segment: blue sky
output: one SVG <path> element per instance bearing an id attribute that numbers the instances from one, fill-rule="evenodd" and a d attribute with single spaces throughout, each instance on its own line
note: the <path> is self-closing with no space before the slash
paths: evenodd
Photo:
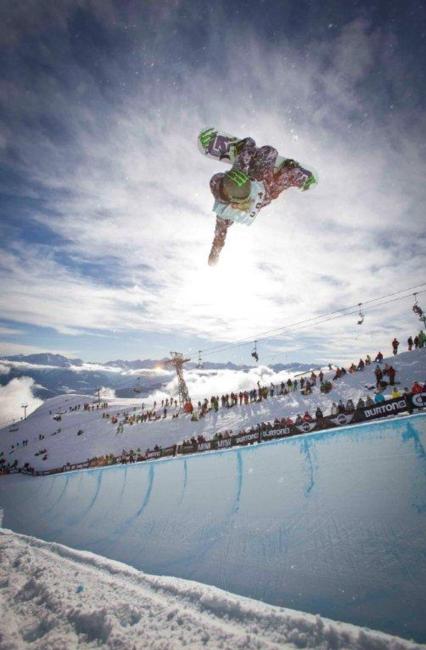
<path id="1" fill-rule="evenodd" d="M 128 2 L 107 0 L 17 3 L 6 1 L 0 7 L 0 204 L 1 233 L 0 288 L 0 355 L 49 350 L 100 362 L 115 358 L 159 358 L 176 349 L 195 356 L 197 350 L 261 336 L 264 332 L 422 283 L 425 277 L 425 94 L 426 26 L 424 2 L 295 2 L 274 0 L 253 2 L 156 1 Z M 259 145 L 272 144 L 281 152 L 319 170 L 320 184 L 311 194 L 290 190 L 262 212 L 252 227 L 233 226 L 219 265 L 213 269 L 206 264 L 214 227 L 209 177 L 223 167 L 200 156 L 196 144 L 197 132 L 208 124 L 240 136 L 251 135 Z M 408 298 L 368 313 L 361 329 L 353 315 L 313 328 L 286 331 L 285 336 L 262 342 L 264 362 L 342 360 L 388 345 L 395 334 L 403 340 L 418 328 Z M 250 361 L 250 344 L 214 353 L 209 360 Z"/>

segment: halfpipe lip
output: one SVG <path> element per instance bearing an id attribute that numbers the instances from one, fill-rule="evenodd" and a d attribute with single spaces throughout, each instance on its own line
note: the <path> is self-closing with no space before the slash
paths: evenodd
<path id="1" fill-rule="evenodd" d="M 409 419 L 426 418 L 426 412 L 419 413 L 403 415 L 393 415 L 370 421 L 344 425 L 331 428 L 301 433 L 296 436 L 291 436 L 256 442 L 249 444 L 241 444 L 221 449 L 213 449 L 185 454 L 178 454 L 175 456 L 168 456 L 138 461 L 131 463 L 119 463 L 108 465 L 75 469 L 64 471 L 53 472 L 48 475 L 37 475 L 33 476 L 23 473 L 17 473 L 6 475 L 2 478 L 10 477 L 26 477 L 29 479 L 37 479 L 54 478 L 63 475 L 70 476 L 71 474 L 83 472 L 95 472 L 107 470 L 117 470 L 123 467 L 127 467 L 130 471 L 134 466 L 147 465 L 154 463 L 166 463 L 188 459 L 196 459 L 210 455 L 220 455 L 239 450 L 257 449 L 259 447 L 284 444 L 297 444 L 298 441 L 313 437 L 319 439 L 322 437 L 336 437 L 343 433 L 353 432 L 359 428 L 380 426 Z"/>

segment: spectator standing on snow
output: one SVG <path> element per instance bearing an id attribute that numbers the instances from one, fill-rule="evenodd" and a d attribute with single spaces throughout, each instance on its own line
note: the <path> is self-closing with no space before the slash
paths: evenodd
<path id="1" fill-rule="evenodd" d="M 426 342 L 426 335 L 423 330 L 420 330 L 418 337 L 419 343 L 419 348 L 423 348 L 425 346 Z"/>
<path id="2" fill-rule="evenodd" d="M 408 351 L 411 351 L 413 346 L 413 338 L 410 336 L 407 341 L 408 347 Z"/>
<path id="3" fill-rule="evenodd" d="M 393 354 L 393 355 L 397 355 L 398 351 L 399 342 L 395 337 L 392 342 Z"/>
<path id="4" fill-rule="evenodd" d="M 377 364 L 374 372 L 376 379 L 376 386 L 379 387 L 383 377 L 383 373 L 381 369 Z"/>
<path id="5" fill-rule="evenodd" d="M 377 363 L 381 363 L 383 360 L 383 354 L 379 351 L 374 361 Z"/>
<path id="6" fill-rule="evenodd" d="M 323 413 L 320 407 L 318 406 L 315 413 L 315 418 L 320 420 L 323 419 Z"/>
<path id="7" fill-rule="evenodd" d="M 340 368 L 337 368 L 335 374 L 333 378 L 333 382 L 334 381 L 340 378 L 341 376 L 341 372 Z"/>
<path id="8" fill-rule="evenodd" d="M 411 393 L 414 394 L 418 394 L 423 392 L 423 386 L 419 382 L 415 381 L 412 386 L 411 389 Z"/>
<path id="9" fill-rule="evenodd" d="M 355 411 L 355 407 L 352 399 L 348 399 L 346 405 L 345 409 L 347 414 L 353 413 Z"/>
<path id="10" fill-rule="evenodd" d="M 389 377 L 389 382 L 391 386 L 393 386 L 395 385 L 395 381 L 396 371 L 393 367 L 394 366 L 390 366 L 388 369 L 387 373 Z"/>

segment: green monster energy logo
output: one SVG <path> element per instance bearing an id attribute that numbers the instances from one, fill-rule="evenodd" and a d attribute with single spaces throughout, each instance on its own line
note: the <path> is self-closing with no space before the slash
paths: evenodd
<path id="1" fill-rule="evenodd" d="M 211 128 L 201 132 L 199 138 L 201 145 L 203 148 L 207 148 L 212 140 L 216 137 L 217 133 L 214 129 Z"/>
<path id="2" fill-rule="evenodd" d="M 303 186 L 303 191 L 304 191 L 308 190 L 311 186 L 316 184 L 317 181 L 316 180 L 314 175 L 312 174 L 305 182 Z"/>
<path id="3" fill-rule="evenodd" d="M 231 180 L 239 187 L 241 187 L 246 184 L 247 181 L 249 181 L 249 176 L 243 172 L 239 170 L 235 170 L 233 169 L 226 173 L 226 176 Z"/>

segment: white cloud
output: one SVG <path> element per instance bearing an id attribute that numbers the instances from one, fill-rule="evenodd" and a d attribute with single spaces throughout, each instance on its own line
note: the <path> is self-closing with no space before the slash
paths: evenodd
<path id="1" fill-rule="evenodd" d="M 1 327 L 0 325 L 0 336 L 2 336 L 22 334 L 22 330 L 12 328 L 8 327 Z"/>
<path id="2" fill-rule="evenodd" d="M 3 426 L 13 421 L 20 420 L 23 416 L 24 412 L 22 405 L 27 403 L 27 416 L 39 407 L 44 402 L 33 395 L 32 389 L 35 385 L 34 380 L 28 377 L 13 378 L 6 386 L 0 386 L 0 426 Z"/>
<path id="3" fill-rule="evenodd" d="M 252 34 L 240 33 L 246 44 L 242 52 L 239 39 L 223 48 L 223 65 L 220 70 L 201 67 L 184 76 L 178 87 L 145 72 L 139 85 L 135 79 L 127 103 L 105 106 L 86 69 L 72 69 L 82 88 L 91 88 L 91 103 L 82 102 L 78 93 L 66 94 L 56 79 L 45 79 L 46 94 L 38 87 L 29 93 L 16 86 L 7 90 L 24 111 L 61 115 L 73 134 L 72 143 L 58 145 L 41 131 L 22 129 L 16 143 L 27 175 L 46 190 L 46 209 L 37 212 L 37 220 L 68 242 L 51 250 L 33 245 L 11 249 L 2 261 L 0 309 L 6 319 L 52 327 L 64 334 L 98 331 L 184 332 L 189 336 L 226 341 L 253 336 L 260 332 L 410 286 L 422 277 L 424 248 L 420 237 L 413 241 L 413 232 L 423 232 L 424 164 L 414 132 L 398 129 L 406 116 L 377 115 L 364 96 L 360 86 L 380 59 L 384 36 L 359 20 L 345 27 L 335 41 L 318 43 L 317 59 L 308 61 L 285 42 L 276 47 L 263 44 Z M 315 192 L 303 194 L 291 189 L 261 213 L 253 227 L 232 226 L 219 266 L 211 270 L 206 262 L 215 223 L 207 180 L 222 166 L 199 156 L 195 140 L 198 129 L 212 122 L 229 132 L 256 137 L 258 144 L 271 143 L 284 153 L 320 170 L 320 183 Z M 384 337 L 389 319 L 405 330 L 410 320 L 401 315 L 400 304 L 371 319 Z M 340 337 L 352 338 L 336 321 L 317 331 L 316 350 Z M 78 272 L 81 260 L 99 265 L 99 273 Z M 111 85 L 119 83 L 117 67 L 110 68 Z M 77 265 L 64 265 L 60 257 L 66 253 Z"/>
<path id="4" fill-rule="evenodd" d="M 248 390 L 256 388 L 258 382 L 263 386 L 268 386 L 272 383 L 277 385 L 298 373 L 286 371 L 275 372 L 272 368 L 265 365 L 260 365 L 246 371 L 226 369 L 210 370 L 189 370 L 185 372 L 185 379 L 189 393 L 193 401 L 202 400 L 207 397 Z M 178 392 L 177 379 L 173 379 L 165 386 L 164 391 L 155 391 L 144 400 L 149 403 L 155 400 L 158 402 L 171 395 L 175 397 Z"/>
<path id="5" fill-rule="evenodd" d="M 42 347 L 21 343 L 5 341 L 0 341 L 0 356 L 9 356 L 21 354 L 34 354 L 50 352 L 53 354 L 60 354 L 64 356 L 72 357 L 75 356 L 75 352 L 68 350 L 59 350 L 56 348 L 52 349 L 47 346 Z M 0 304 L 2 300 L 1 293 L 0 295 Z"/>
<path id="6" fill-rule="evenodd" d="M 115 398 L 115 392 L 113 389 L 106 387 L 101 387 L 99 394 L 100 398 L 106 400 Z"/>

